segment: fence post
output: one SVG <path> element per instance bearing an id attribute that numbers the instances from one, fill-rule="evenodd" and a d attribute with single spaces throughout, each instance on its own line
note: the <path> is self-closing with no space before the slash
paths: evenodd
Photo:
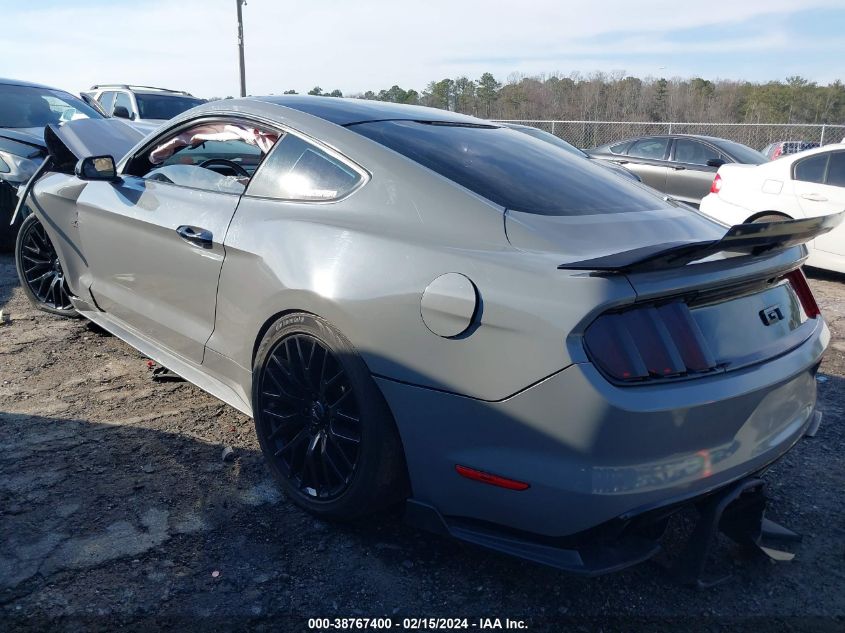
<path id="1" fill-rule="evenodd" d="M 818 145 L 823 146 L 824 144 L 824 140 L 826 128 L 826 124 L 822 124 L 820 140 L 820 144 Z"/>
<path id="2" fill-rule="evenodd" d="M 554 136 L 555 132 L 555 121 L 552 121 L 551 126 L 551 132 Z"/>
<path id="3" fill-rule="evenodd" d="M 672 135 L 672 122 L 669 122 L 668 129 L 668 134 Z"/>

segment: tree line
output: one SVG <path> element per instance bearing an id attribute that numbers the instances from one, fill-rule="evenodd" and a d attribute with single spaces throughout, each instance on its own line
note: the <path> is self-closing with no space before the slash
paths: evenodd
<path id="1" fill-rule="evenodd" d="M 489 72 L 475 80 L 464 76 L 430 82 L 422 92 L 397 86 L 348 96 L 382 101 L 429 106 L 494 119 L 604 120 L 617 121 L 687 121 L 717 123 L 845 123 L 845 85 L 839 80 L 823 86 L 799 76 L 763 83 L 717 79 L 633 77 L 620 72 L 583 74 L 575 72 L 565 76 L 560 74 L 530 76 L 515 74 L 502 83 Z M 343 96 L 340 90 L 325 92 L 318 86 L 307 94 L 337 97 Z M 284 94 L 297 94 L 292 89 Z"/>

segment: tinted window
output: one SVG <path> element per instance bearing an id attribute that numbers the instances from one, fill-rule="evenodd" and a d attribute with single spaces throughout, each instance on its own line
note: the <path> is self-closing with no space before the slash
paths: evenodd
<path id="1" fill-rule="evenodd" d="M 648 159 L 661 160 L 664 158 L 669 139 L 665 138 L 652 138 L 648 139 L 642 139 L 634 142 L 628 152 L 628 156 Z"/>
<path id="2" fill-rule="evenodd" d="M 124 92 L 117 92 L 114 104 L 114 108 L 121 107 L 125 107 L 130 116 L 133 112 L 131 101 L 128 94 Z"/>
<path id="3" fill-rule="evenodd" d="M 719 152 L 697 141 L 681 138 L 676 140 L 674 161 L 678 162 L 705 166 L 710 159 L 720 159 L 721 156 Z"/>
<path id="4" fill-rule="evenodd" d="M 102 105 L 105 112 L 111 113 L 114 101 L 116 94 L 114 91 L 106 91 L 99 96 L 98 102 Z"/>
<path id="5" fill-rule="evenodd" d="M 102 119 L 101 115 L 80 99 L 61 91 L 35 87 L 8 85 L 0 85 L 0 128 L 28 128 L 35 127 L 42 128 L 49 124 L 56 124 L 65 121 L 88 118 Z"/>
<path id="6" fill-rule="evenodd" d="M 623 141 L 625 142 L 618 143 L 611 146 L 609 148 L 612 153 L 619 154 L 624 154 L 630 144 L 630 141 Z"/>
<path id="7" fill-rule="evenodd" d="M 248 195 L 288 200 L 313 201 L 323 201 L 337 199 L 352 190 L 362 178 L 358 172 L 309 143 L 296 136 L 288 134 L 279 142 L 255 176 L 249 188 Z"/>
<path id="8" fill-rule="evenodd" d="M 769 161 L 769 159 L 761 153 L 743 144 L 728 140 L 720 139 L 717 144 L 726 152 L 732 156 L 737 162 L 745 164 L 761 164 Z"/>
<path id="9" fill-rule="evenodd" d="M 204 102 L 203 100 L 186 96 L 178 96 L 151 94 L 135 94 L 136 99 L 140 113 L 141 119 L 169 119 L 174 117 L 183 112 Z"/>
<path id="10" fill-rule="evenodd" d="M 845 152 L 838 152 L 830 155 L 826 184 L 836 186 L 845 187 Z"/>
<path id="11" fill-rule="evenodd" d="M 817 183 L 822 183 L 824 179 L 824 174 L 828 158 L 828 154 L 822 154 L 797 162 L 794 168 L 794 180 Z"/>
<path id="12" fill-rule="evenodd" d="M 568 152 L 583 158 L 588 158 L 587 154 L 579 149 L 549 132 L 536 128 L 526 127 L 511 128 L 552 144 Z"/>
<path id="13" fill-rule="evenodd" d="M 548 215 L 582 215 L 646 210 L 666 206 L 662 200 L 642 187 L 621 178 L 591 161 L 581 159 L 553 145 L 509 129 L 489 126 L 431 124 L 409 121 L 384 121 L 351 125 L 347 127 L 405 156 L 499 205 L 513 210 Z"/>

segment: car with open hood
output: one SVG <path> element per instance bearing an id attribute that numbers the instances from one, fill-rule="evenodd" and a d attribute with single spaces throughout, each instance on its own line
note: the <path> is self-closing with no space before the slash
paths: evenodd
<path id="1" fill-rule="evenodd" d="M 12 250 L 17 233 L 16 228 L 9 225 L 17 200 L 17 191 L 35 172 L 46 154 L 46 146 L 44 140 L 44 128 L 49 124 L 60 124 L 68 121 L 88 118 L 101 119 L 102 115 L 78 98 L 66 92 L 35 83 L 0 78 L 0 252 Z"/>
<path id="2" fill-rule="evenodd" d="M 377 102 L 297 96 L 270 96 L 214 102 L 192 109 L 136 144 L 105 121 L 79 121 L 45 131 L 51 159 L 26 190 L 37 201 L 18 238 L 17 262 L 24 289 L 39 308 L 86 317 L 164 366 L 251 417 L 269 467 L 292 501 L 318 516 L 345 519 L 371 515 L 385 506 L 403 502 L 409 521 L 437 532 L 570 571 L 591 574 L 617 570 L 655 555 L 668 516 L 691 504 L 704 509 L 704 536 L 721 526 L 742 542 L 756 546 L 772 531 L 763 516 L 762 472 L 818 426 L 815 375 L 830 334 L 800 268 L 807 253 L 802 243 L 833 228 L 840 216 L 728 227 L 541 139 L 480 119 L 441 110 Z M 57 269 L 63 273 L 61 306 L 47 291 Z"/>

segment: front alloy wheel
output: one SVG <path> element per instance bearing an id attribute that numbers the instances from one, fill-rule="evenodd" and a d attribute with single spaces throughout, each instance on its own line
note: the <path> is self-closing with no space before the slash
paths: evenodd
<path id="1" fill-rule="evenodd" d="M 24 220 L 18 234 L 15 251 L 17 272 L 25 294 L 38 309 L 63 316 L 76 316 L 77 314 L 70 300 L 70 294 L 57 253 L 42 224 L 33 214 Z"/>

